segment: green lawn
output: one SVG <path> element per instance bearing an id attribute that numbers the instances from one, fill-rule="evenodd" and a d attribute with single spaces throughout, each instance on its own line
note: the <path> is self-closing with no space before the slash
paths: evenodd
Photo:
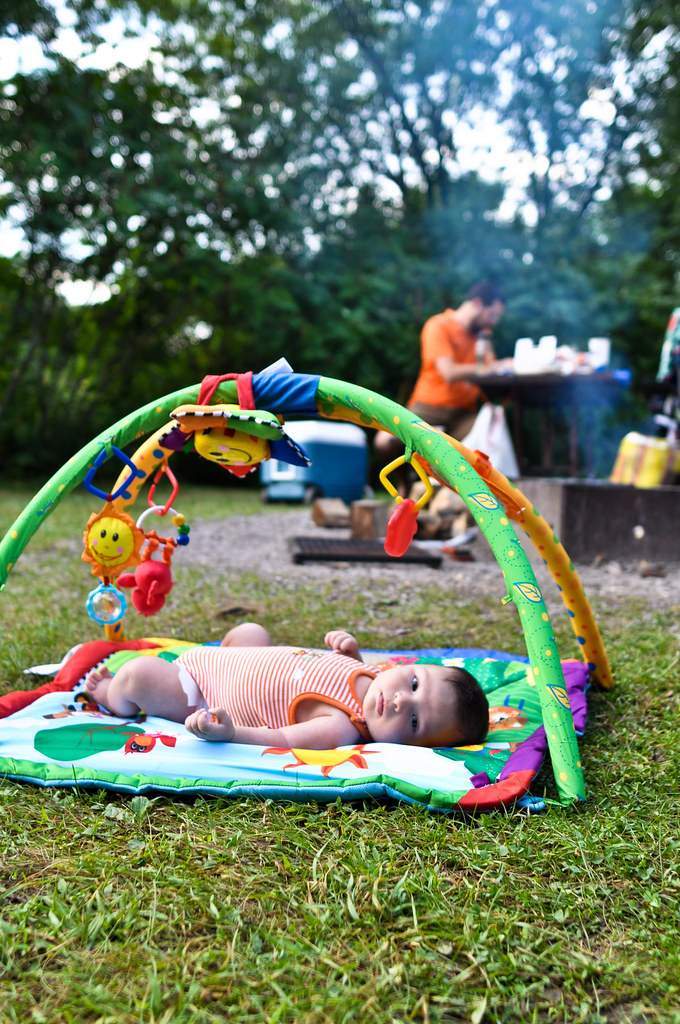
<path id="1" fill-rule="evenodd" d="M 207 1024 L 214 1021 L 371 1022 L 680 1022 L 680 884 L 678 688 L 678 613 L 656 613 L 640 600 L 598 615 L 618 685 L 609 693 L 594 693 L 582 753 L 589 801 L 577 809 L 550 808 L 543 816 L 495 813 L 468 820 L 401 805 L 296 805 L 248 800 L 132 798 L 101 792 L 59 792 L 0 781 L 2 880 L 0 1022 L 135 1024 Z M 469 605 L 447 592 L 395 585 L 394 596 L 311 583 L 303 590 L 251 576 L 209 578 L 177 570 L 182 597 L 159 616 L 150 632 L 194 638 L 216 638 L 235 620 L 235 604 L 258 616 L 282 642 L 317 643 L 330 619 L 356 627 L 366 646 L 448 646 L 453 621 L 459 644 L 518 650 L 518 629 L 513 610 L 490 601 Z M 75 641 L 102 636 L 82 607 L 91 579 L 80 557 L 82 529 L 93 499 L 73 494 L 31 542 L 0 597 L 0 684 L 3 691 L 26 685 L 21 670 L 31 663 L 56 659 Z M 190 518 L 262 509 L 254 492 L 182 490 L 182 511 Z M 3 533 L 31 495 L 18 489 L 0 491 L 0 522 Z M 574 643 L 565 615 L 553 623 L 564 656 L 575 656 Z M 553 791 L 549 768 L 540 784 Z"/>

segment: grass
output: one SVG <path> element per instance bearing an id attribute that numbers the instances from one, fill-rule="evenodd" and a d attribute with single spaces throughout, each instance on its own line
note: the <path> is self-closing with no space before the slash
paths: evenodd
<path id="1" fill-rule="evenodd" d="M 680 1022 L 680 883 L 678 691 L 678 611 L 656 612 L 643 601 L 624 600 L 598 616 L 618 681 L 613 692 L 592 694 L 588 728 L 581 747 L 589 799 L 583 807 L 531 816 L 497 812 L 471 820 L 401 805 L 299 805 L 251 800 L 132 798 L 99 791 L 51 791 L 0 781 L 0 870 L 4 892 L 0 920 L 0 1022 L 78 1022 L 136 1024 L 278 1021 L 298 1024 L 411 1022 L 494 1024 L 498 1022 Z M 282 642 L 315 643 L 331 619 L 353 625 L 368 646 L 448 645 L 453 618 L 459 643 L 518 650 L 518 629 L 512 610 L 492 602 L 452 604 L 450 593 L 396 583 L 394 595 L 380 595 L 332 576 L 328 579 L 300 590 L 282 577 L 266 583 L 256 576 L 179 580 L 181 595 L 154 622 L 153 631 L 185 637 L 218 637 L 235 618 L 235 604 L 258 615 Z M 14 571 L 0 600 L 0 666 L 3 691 L 22 686 L 25 665 L 57 657 L 76 640 L 101 636 L 82 608 L 89 583 L 78 542 L 90 505 L 73 495 L 36 536 Z M 0 522 L 6 527 L 31 494 L 0 492 Z M 182 490 L 182 510 L 215 507 L 205 494 Z M 554 626 L 565 657 L 575 654 L 568 624 L 560 618 Z M 238 511 L 260 508 L 256 495 L 240 496 Z M 231 490 L 220 494 L 220 515 L 234 508 Z M 550 791 L 550 771 L 541 780 Z"/>

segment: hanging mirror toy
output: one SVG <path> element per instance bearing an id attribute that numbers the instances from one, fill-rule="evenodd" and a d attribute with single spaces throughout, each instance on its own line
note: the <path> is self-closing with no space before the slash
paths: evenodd
<path id="1" fill-rule="evenodd" d="M 127 610 L 128 605 L 124 594 L 114 585 L 104 582 L 89 593 L 86 603 L 86 609 L 89 616 L 96 622 L 102 625 L 113 625 L 122 620 Z"/>

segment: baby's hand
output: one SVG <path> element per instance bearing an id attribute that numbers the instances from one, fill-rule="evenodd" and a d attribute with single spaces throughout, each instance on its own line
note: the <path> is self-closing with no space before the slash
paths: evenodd
<path id="1" fill-rule="evenodd" d="M 362 661 L 359 651 L 359 647 L 357 642 L 353 635 L 346 631 L 342 630 L 334 630 L 326 634 L 324 642 L 332 650 L 345 655 L 359 661 Z"/>
<path id="2" fill-rule="evenodd" d="M 194 712 L 185 719 L 185 726 L 189 732 L 198 737 L 209 741 L 222 742 L 231 742 L 235 732 L 234 722 L 224 708 L 212 708 L 207 710 L 203 709 Z"/>

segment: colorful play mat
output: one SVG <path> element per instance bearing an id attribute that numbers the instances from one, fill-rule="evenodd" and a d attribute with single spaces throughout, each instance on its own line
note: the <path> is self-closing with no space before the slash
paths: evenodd
<path id="1" fill-rule="evenodd" d="M 613 682 L 600 634 L 574 567 L 553 531 L 520 491 L 495 469 L 483 452 L 471 451 L 395 403 L 356 385 L 318 376 L 291 373 L 287 368 L 253 373 L 210 376 L 200 384 L 163 397 L 118 421 L 83 448 L 43 487 L 0 541 L 0 584 L 2 588 L 30 538 L 56 505 L 75 487 L 82 485 L 104 504 L 85 523 L 82 556 L 96 582 L 86 601 L 87 614 L 104 627 L 104 640 L 78 646 L 51 681 L 31 691 L 0 697 L 0 771 L 4 776 L 41 785 L 100 786 L 133 793 L 151 790 L 324 800 L 390 797 L 441 809 L 472 812 L 513 804 L 538 807 L 544 802 L 528 790 L 548 752 L 560 804 L 586 799 L 577 738 L 585 727 L 585 690 L 591 684 L 609 688 Z M 81 681 L 89 669 L 104 662 L 113 671 L 123 658 L 157 656 L 172 659 L 187 645 L 160 638 L 128 640 L 123 627 L 129 603 L 145 618 L 160 612 L 172 587 L 172 558 L 189 540 L 190 527 L 175 508 L 179 486 L 169 465 L 173 452 L 189 448 L 240 477 L 271 456 L 298 466 L 308 465 L 307 455 L 285 431 L 285 417 L 314 417 L 349 421 L 368 428 L 388 430 L 404 443 L 406 453 L 380 475 L 387 490 L 397 501 L 385 537 L 385 550 L 396 558 L 406 553 L 435 480 L 460 495 L 491 547 L 508 588 L 504 602 L 516 605 L 525 640 L 526 655 L 452 650 L 371 653 L 370 658 L 457 663 L 471 670 L 487 693 L 491 710 L 488 736 L 479 747 L 437 749 L 368 743 L 323 752 L 209 743 L 193 738 L 182 726 L 152 717 L 121 721 L 85 699 Z M 582 661 L 561 661 L 540 587 L 515 529 L 523 531 L 542 556 L 560 592 L 582 654 Z M 425 494 L 417 503 L 398 497 L 388 475 L 403 462 L 409 462 L 425 485 Z M 170 482 L 173 493 L 163 506 L 154 504 L 155 488 L 162 476 Z M 100 485 L 110 459 L 122 464 L 113 488 Z M 134 519 L 132 510 L 143 489 L 147 491 L 144 511 Z"/>
<path id="2" fill-rule="evenodd" d="M 139 641 L 133 648 L 97 642 L 83 644 L 68 658 L 54 680 L 42 686 L 41 696 L 29 691 L 0 698 L 0 713 L 25 703 L 24 707 L 5 718 L 0 729 L 0 770 L 7 777 L 38 784 L 77 787 L 97 786 L 137 794 L 152 790 L 190 794 L 202 793 L 318 801 L 390 797 L 441 810 L 481 810 L 514 802 L 531 809 L 543 809 L 545 803 L 528 792 L 543 761 L 548 746 L 538 689 L 529 664 L 499 652 L 470 650 L 364 651 L 364 661 L 458 665 L 475 675 L 490 701 L 489 731 L 483 743 L 469 747 L 436 749 L 381 743 L 363 743 L 326 751 L 204 742 L 194 737 L 177 723 L 141 715 L 131 720 L 117 718 L 89 699 L 78 676 L 103 663 L 113 673 L 131 658 L 156 657 L 173 660 L 190 645 L 157 638 Z M 563 663 L 566 690 L 576 733 L 581 736 L 585 725 L 588 670 L 581 661 Z"/>

